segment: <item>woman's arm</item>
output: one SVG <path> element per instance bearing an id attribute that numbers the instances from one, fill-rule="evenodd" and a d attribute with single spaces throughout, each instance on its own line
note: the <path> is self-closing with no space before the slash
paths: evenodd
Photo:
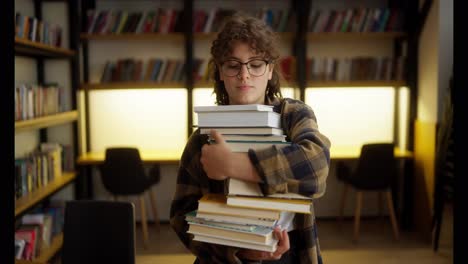
<path id="1" fill-rule="evenodd" d="M 203 145 L 201 162 L 208 177 L 217 180 L 222 180 L 231 177 L 253 182 L 258 182 L 264 194 L 268 194 L 292 192 L 314 197 L 319 197 L 323 195 L 326 185 L 326 179 L 328 175 L 330 159 L 330 142 L 327 137 L 319 132 L 313 110 L 307 105 L 299 101 L 284 102 L 282 112 L 282 123 L 283 129 L 291 140 L 291 146 L 280 148 L 274 146 L 260 150 L 250 149 L 248 153 L 233 153 L 229 148 L 220 134 L 214 131 L 210 134 L 218 144 Z"/>
<path id="2" fill-rule="evenodd" d="M 292 142 L 291 146 L 287 146 L 282 148 L 272 147 L 260 150 L 254 150 L 250 149 L 248 153 L 250 160 L 255 167 L 262 181 L 260 186 L 265 194 L 283 193 L 290 192 L 296 193 L 317 198 L 324 194 L 326 186 L 326 180 L 329 171 L 330 157 L 330 142 L 328 138 L 319 132 L 315 115 L 311 107 L 300 101 L 294 100 L 289 100 L 284 102 L 282 109 L 282 123 L 283 129 Z"/>
<path id="3" fill-rule="evenodd" d="M 198 208 L 198 201 L 204 193 L 209 193 L 208 184 L 206 184 L 207 178 L 204 174 L 199 161 L 200 157 L 200 140 L 196 140 L 193 135 L 189 140 L 181 159 L 181 164 L 178 172 L 176 188 L 170 211 L 170 222 L 171 226 L 185 246 L 196 256 L 198 257 L 201 263 L 241 263 L 236 254 L 238 250 L 237 248 L 194 241 L 192 234 L 187 233 L 189 225 L 185 220 L 185 214 Z"/>

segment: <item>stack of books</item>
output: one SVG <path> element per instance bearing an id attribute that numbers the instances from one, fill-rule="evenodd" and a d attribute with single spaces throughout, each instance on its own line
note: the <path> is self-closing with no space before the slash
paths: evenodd
<path id="1" fill-rule="evenodd" d="M 189 225 L 188 233 L 194 234 L 194 240 L 204 242 L 257 250 L 272 252 L 276 250 L 278 241 L 273 234 L 273 230 L 276 225 L 287 228 L 291 225 L 295 213 L 310 214 L 312 205 L 311 198 L 292 193 L 264 196 L 258 184 L 231 178 L 227 182 L 224 194 L 206 194 L 198 202 L 198 209 L 186 214 L 185 218 Z M 197 106 L 193 109 L 198 115 L 198 124 L 201 134 L 210 134 L 211 129 L 215 129 L 221 134 L 233 152 L 246 152 L 250 149 L 260 149 L 270 147 L 274 145 L 278 148 L 290 145 L 281 129 L 280 114 L 274 112 L 272 106 L 255 104 L 250 105 Z M 216 144 L 212 138 L 209 144 Z"/>

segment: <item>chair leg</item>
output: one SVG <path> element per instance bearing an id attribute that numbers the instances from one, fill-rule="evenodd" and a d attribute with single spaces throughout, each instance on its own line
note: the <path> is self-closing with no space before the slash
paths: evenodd
<path id="1" fill-rule="evenodd" d="M 150 189 L 149 188 L 149 193 L 151 201 L 151 205 L 154 219 L 156 226 L 157 231 L 159 232 L 160 230 L 160 223 L 157 210 L 157 205 L 155 196 L 152 190 Z"/>
<path id="2" fill-rule="evenodd" d="M 355 210 L 354 229 L 354 241 L 357 242 L 359 238 L 359 233 L 360 219 L 360 215 L 362 203 L 362 192 L 358 191 L 356 193 L 356 203 Z"/>
<path id="3" fill-rule="evenodd" d="M 379 218 L 382 218 L 383 216 L 382 199 L 382 192 L 379 191 L 378 194 L 378 214 Z"/>
<path id="4" fill-rule="evenodd" d="M 341 225 L 341 223 L 343 219 L 344 210 L 346 198 L 348 189 L 348 186 L 345 182 L 344 187 L 342 194 L 342 198 L 341 201 L 339 214 L 338 221 L 339 221 Z"/>
<path id="5" fill-rule="evenodd" d="M 389 191 L 386 191 L 387 201 L 390 217 L 391 222 L 394 235 L 395 239 L 398 240 L 399 240 L 399 236 L 398 225 L 396 219 L 395 213 L 393 205 L 393 201 L 392 197 L 391 190 L 387 190 Z"/>
<path id="6" fill-rule="evenodd" d="M 146 209 L 144 199 L 144 195 L 140 195 L 139 200 L 140 204 L 141 218 L 141 223 L 143 236 L 144 248 L 147 249 L 148 247 L 149 236 L 148 233 L 147 222 Z"/>

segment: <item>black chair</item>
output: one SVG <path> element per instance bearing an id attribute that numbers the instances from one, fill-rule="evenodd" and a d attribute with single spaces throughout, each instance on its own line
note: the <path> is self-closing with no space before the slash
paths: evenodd
<path id="1" fill-rule="evenodd" d="M 134 207 L 132 203 L 128 202 L 104 201 L 94 201 L 80 200 L 78 201 L 67 201 L 65 207 L 63 241 L 61 261 L 64 264 L 102 263 L 125 264 L 135 264 L 135 226 Z"/>
<path id="2" fill-rule="evenodd" d="M 151 205 L 157 230 L 160 229 L 155 197 L 151 189 L 152 186 L 160 182 L 160 170 L 158 165 L 154 165 L 147 176 L 138 149 L 129 147 L 115 147 L 113 148 L 107 148 L 105 154 L 105 159 L 104 164 L 100 168 L 102 182 L 108 192 L 114 196 L 114 200 L 117 200 L 118 196 L 123 196 L 138 195 L 139 198 L 144 247 L 147 248 L 149 239 L 146 212 L 144 197 L 147 190 L 150 195 Z"/>
<path id="3" fill-rule="evenodd" d="M 343 162 L 337 162 L 337 178 L 344 183 L 344 187 L 340 209 L 339 220 L 342 221 L 348 186 L 352 186 L 357 191 L 356 206 L 354 220 L 354 240 L 358 241 L 359 231 L 360 214 L 362 203 L 362 192 L 367 191 L 379 191 L 379 215 L 381 211 L 381 196 L 382 192 L 386 192 L 387 203 L 395 239 L 399 239 L 399 233 L 394 210 L 391 189 L 392 182 L 396 173 L 396 163 L 394 155 L 394 145 L 390 143 L 373 143 L 363 145 L 356 169 L 353 171 Z"/>

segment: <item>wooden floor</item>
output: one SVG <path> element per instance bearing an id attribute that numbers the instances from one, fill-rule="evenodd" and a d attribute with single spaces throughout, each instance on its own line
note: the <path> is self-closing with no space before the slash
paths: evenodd
<path id="1" fill-rule="evenodd" d="M 325 264 L 332 263 L 363 264 L 367 263 L 378 264 L 403 264 L 407 263 L 444 264 L 453 263 L 452 243 L 453 233 L 452 210 L 449 206 L 444 216 L 443 228 L 441 232 L 440 248 L 438 253 L 433 253 L 431 244 L 422 240 L 416 233 L 402 230 L 399 242 L 393 239 L 390 221 L 386 218 L 382 219 L 377 218 L 362 220 L 361 225 L 360 239 L 357 244 L 352 241 L 353 224 L 352 220 L 345 220 L 341 228 L 335 220 L 317 220 L 318 230 L 323 259 Z M 149 227 L 151 246 L 146 250 L 142 248 L 141 230 L 137 227 L 137 264 L 152 264 L 165 263 L 178 264 L 193 263 L 194 257 L 188 252 L 168 225 L 162 225 L 161 232 L 157 234 L 153 226 Z"/>

